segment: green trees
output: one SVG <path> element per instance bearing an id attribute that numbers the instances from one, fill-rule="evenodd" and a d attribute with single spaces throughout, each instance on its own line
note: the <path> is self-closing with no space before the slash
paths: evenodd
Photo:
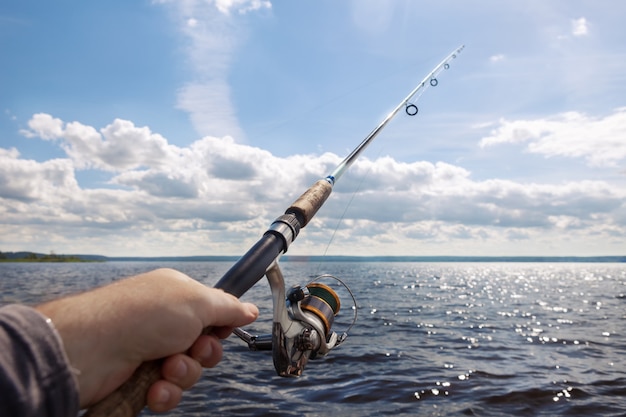
<path id="1" fill-rule="evenodd" d="M 30 252 L 0 252 L 0 262 L 85 262 L 88 260 L 81 259 L 81 257 L 74 255 L 56 255 L 53 251 L 49 254 L 41 254 Z"/>

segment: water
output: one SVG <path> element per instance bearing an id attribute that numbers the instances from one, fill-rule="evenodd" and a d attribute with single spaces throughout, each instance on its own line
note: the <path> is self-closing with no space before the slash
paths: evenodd
<path id="1" fill-rule="evenodd" d="M 281 264 L 288 284 L 305 284 L 313 274 L 330 273 L 348 283 L 357 298 L 359 319 L 345 343 L 326 357 L 310 361 L 301 379 L 275 377 L 270 352 L 251 352 L 234 336 L 225 341 L 225 357 L 218 367 L 206 371 L 198 385 L 185 394 L 182 405 L 168 416 L 238 415 L 243 416 L 345 416 L 460 415 L 475 416 L 526 415 L 532 416 L 579 415 L 626 416 L 626 264 L 404 263 L 333 263 L 313 264 L 290 262 Z M 0 305 L 12 302 L 36 303 L 66 293 L 80 291 L 162 265 L 176 268 L 211 286 L 231 264 L 215 262 L 151 263 L 110 262 L 94 264 L 0 264 Z M 262 281 L 241 298 L 258 303 L 262 318 L 246 329 L 255 335 L 271 331 L 271 299 L 268 285 Z M 341 333 L 352 319 L 351 299 L 338 289 L 343 309 L 333 328 Z"/>

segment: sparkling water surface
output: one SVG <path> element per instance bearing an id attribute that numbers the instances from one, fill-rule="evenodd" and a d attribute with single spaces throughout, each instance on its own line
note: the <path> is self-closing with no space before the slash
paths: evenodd
<path id="1" fill-rule="evenodd" d="M 168 416 L 317 416 L 456 415 L 479 416 L 521 415 L 536 416 L 626 416 L 626 264 L 580 263 L 321 263 L 285 262 L 281 264 L 288 285 L 305 284 L 319 274 L 330 273 L 345 282 L 356 296 L 358 319 L 345 343 L 325 357 L 310 361 L 302 378 L 282 378 L 275 376 L 270 352 L 250 352 L 245 344 L 233 336 L 224 342 L 224 358 L 217 368 L 206 370 L 201 381 L 185 395 L 180 407 Z M 16 302 L 32 304 L 65 294 L 86 290 L 127 276 L 161 267 L 174 267 L 209 285 L 214 285 L 232 263 L 212 262 L 110 262 L 72 264 L 0 263 L 0 305 Z M 254 334 L 270 333 L 272 310 L 269 286 L 263 280 L 241 298 L 259 305 L 262 317 L 246 330 Z M 341 334 L 351 322 L 355 311 L 351 297 L 338 283 L 333 284 L 343 303 L 333 329 Z"/>

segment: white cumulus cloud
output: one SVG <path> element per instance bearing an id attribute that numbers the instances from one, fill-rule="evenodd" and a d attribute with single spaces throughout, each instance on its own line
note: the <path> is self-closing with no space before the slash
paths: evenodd
<path id="1" fill-rule="evenodd" d="M 174 146 L 169 145 L 161 135 L 152 133 L 148 127 L 136 127 L 132 122 L 119 119 L 98 131 L 94 128 L 77 122 L 66 123 L 48 114 L 40 113 L 34 115 L 28 123 L 30 129 L 20 131 L 25 137 L 38 137 L 48 140 L 59 140 L 63 149 L 74 162 L 75 168 L 96 168 L 108 171 L 117 171 L 145 166 L 158 166 L 177 158 L 179 149 Z"/>
<path id="2" fill-rule="evenodd" d="M 550 117 L 531 120 L 500 120 L 500 124 L 490 132 L 490 135 L 481 139 L 480 146 L 484 147 L 507 143 L 527 143 L 527 151 L 540 154 L 548 157 L 557 156 L 576 158 L 584 158 L 590 165 L 595 166 L 605 165 L 614 166 L 626 158 L 626 108 L 619 108 L 607 116 L 603 117 L 594 117 L 578 112 L 567 112 Z"/>
<path id="3" fill-rule="evenodd" d="M 100 129 L 77 122 L 67 123 L 48 114 L 36 114 L 24 133 L 32 140 L 51 140 L 67 153 L 67 158 L 38 161 L 23 158 L 16 149 L 0 149 L 0 234 L 13 237 L 3 243 L 38 250 L 71 253 L 84 251 L 112 255 L 142 255 L 241 254 L 266 230 L 270 223 L 313 182 L 330 172 L 342 158 L 331 153 L 277 157 L 266 150 L 238 143 L 231 138 L 204 137 L 185 147 L 176 147 L 147 127 L 137 127 L 130 121 L 117 119 Z M 336 186 L 331 197 L 289 252 L 296 254 L 318 254 L 325 250 L 331 233 L 337 227 L 333 254 L 389 255 L 452 254 L 530 254 L 545 253 L 558 243 L 575 240 L 603 244 L 602 248 L 619 246 L 626 232 L 626 190 L 601 181 L 574 181 L 558 184 L 524 183 L 499 179 L 475 180 L 466 168 L 442 162 L 400 162 L 386 155 L 373 160 L 361 157 Z M 578 123 L 573 130 L 581 130 L 584 121 L 604 130 L 607 125 L 622 126 L 623 110 L 603 119 L 594 119 L 573 112 L 547 121 L 520 121 L 514 125 L 504 120 L 484 146 L 517 140 L 539 144 L 545 136 L 564 135 L 561 124 L 567 121 Z M 75 170 L 94 170 L 106 175 L 107 181 L 94 185 L 81 184 Z"/>

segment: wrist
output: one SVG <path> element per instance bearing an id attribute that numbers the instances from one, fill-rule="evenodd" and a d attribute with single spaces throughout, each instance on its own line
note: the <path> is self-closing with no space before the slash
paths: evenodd
<path id="1" fill-rule="evenodd" d="M 114 356 L 110 354 L 111 342 L 103 339 L 107 329 L 93 330 L 98 327 L 94 313 L 98 311 L 97 305 L 81 298 L 75 297 L 69 297 L 50 302 L 35 308 L 48 319 L 48 323 L 53 326 L 55 332 L 64 351 L 78 387 L 80 408 L 97 401 L 100 396 L 105 396 L 100 392 L 107 387 L 103 383 L 107 378 L 107 374 L 111 369 L 115 369 Z M 85 301 L 87 301 L 90 308 L 85 308 Z"/>

